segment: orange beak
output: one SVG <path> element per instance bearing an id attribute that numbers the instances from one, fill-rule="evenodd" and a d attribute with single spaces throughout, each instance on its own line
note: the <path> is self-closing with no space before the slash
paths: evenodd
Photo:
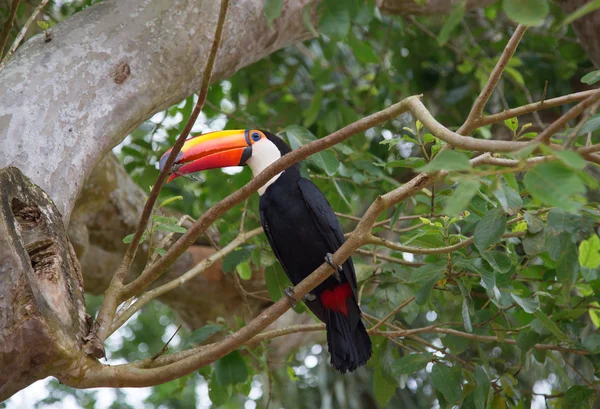
<path id="1" fill-rule="evenodd" d="M 172 173 L 169 177 L 168 182 L 179 176 L 196 172 L 203 170 L 233 166 L 240 166 L 245 164 L 252 154 L 252 143 L 249 130 L 223 130 L 200 135 L 187 140 L 184 144 L 173 166 Z M 160 159 L 159 164 L 161 172 L 171 151 L 172 150 L 168 150 Z"/>

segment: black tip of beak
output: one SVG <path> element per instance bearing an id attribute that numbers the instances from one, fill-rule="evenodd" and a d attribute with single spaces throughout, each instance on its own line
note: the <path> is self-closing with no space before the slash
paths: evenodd
<path id="1" fill-rule="evenodd" d="M 159 162 L 159 168 L 161 172 L 164 168 L 168 158 L 170 154 L 170 152 L 166 152 L 161 158 Z M 174 163 L 178 163 L 181 159 L 183 155 L 184 154 L 180 151 L 178 154 L 176 159 Z"/>

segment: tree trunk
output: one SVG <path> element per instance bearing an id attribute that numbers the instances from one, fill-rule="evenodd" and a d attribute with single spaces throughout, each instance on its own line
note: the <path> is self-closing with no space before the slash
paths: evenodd
<path id="1" fill-rule="evenodd" d="M 53 199 L 67 225 L 76 198 L 92 168 L 114 146 L 145 119 L 190 95 L 199 88 L 208 53 L 212 44 L 220 2 L 213 0 L 134 0 L 124 1 L 110 0 L 95 4 L 52 28 L 52 41 L 46 43 L 42 35 L 32 38 L 19 49 L 0 74 L 0 108 L 0 167 L 17 166 Z M 281 48 L 312 36 L 303 23 L 302 12 L 309 0 L 285 0 L 281 16 L 268 28 L 263 14 L 264 2 L 260 0 L 232 0 L 224 29 L 223 38 L 213 72 L 213 82 L 223 78 Z"/>
<path id="2" fill-rule="evenodd" d="M 69 365 L 73 352 L 80 350 L 87 329 L 82 280 L 79 264 L 64 229 L 60 213 L 46 194 L 14 167 L 0 170 L 0 369 L 0 402 L 31 383 Z"/>

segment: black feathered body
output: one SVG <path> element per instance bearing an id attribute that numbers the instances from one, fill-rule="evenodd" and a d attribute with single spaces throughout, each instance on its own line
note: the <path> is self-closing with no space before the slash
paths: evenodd
<path id="1" fill-rule="evenodd" d="M 268 187 L 260 200 L 260 208 L 261 222 L 273 251 L 293 284 L 297 284 L 322 264 L 327 253 L 334 253 L 344 242 L 343 230 L 332 209 L 321 191 L 308 179 L 301 177 L 298 165 L 294 165 L 282 173 L 277 180 Z M 316 316 L 327 324 L 328 342 L 332 365 L 342 372 L 351 371 L 367 362 L 371 354 L 371 342 L 361 320 L 361 313 L 356 300 L 357 286 L 353 262 L 349 257 L 343 265 L 339 281 L 332 275 L 310 292 L 317 297 L 314 301 L 306 301 L 306 304 Z M 340 305 L 336 305 L 340 297 L 344 297 Z"/>

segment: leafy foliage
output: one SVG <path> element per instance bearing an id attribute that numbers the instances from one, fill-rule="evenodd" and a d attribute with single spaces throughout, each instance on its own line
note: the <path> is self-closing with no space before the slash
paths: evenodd
<path id="1" fill-rule="evenodd" d="M 537 398 L 532 392 L 558 397 L 546 401 L 549 408 L 591 407 L 594 391 L 570 368 L 571 364 L 591 380 L 600 368 L 600 344 L 598 308 L 600 289 L 600 261 L 598 171 L 575 152 L 552 148 L 544 153 L 557 156 L 554 160 L 531 165 L 526 160 L 539 154 L 535 147 L 502 157 L 518 161 L 517 167 L 471 166 L 475 152 L 442 149 L 445 144 L 407 113 L 315 155 L 302 163 L 302 171 L 322 189 L 335 211 L 359 216 L 378 195 L 388 192 L 422 172 L 448 171 L 443 180 L 422 190 L 384 215 L 373 233 L 401 245 L 419 249 L 413 255 L 372 245 L 363 247 L 371 256 L 354 255 L 362 291 L 361 307 L 370 316 L 380 319 L 414 295 L 414 299 L 380 327 L 380 331 L 437 327 L 406 337 L 373 336 L 374 354 L 367 368 L 342 377 L 327 367 L 328 356 L 320 345 L 308 345 L 291 354 L 286 362 L 267 362 L 268 343 L 234 352 L 189 377 L 152 388 L 147 407 L 193 407 L 198 404 L 195 390 L 202 385 L 214 407 L 240 407 L 247 401 L 264 408 L 270 398 L 272 407 L 309 408 L 331 401 L 333 407 L 407 407 L 424 408 L 461 406 L 467 408 L 526 408 Z M 257 128 L 278 132 L 295 149 L 413 94 L 424 94 L 424 102 L 439 122 L 453 129 L 463 122 L 512 32 L 508 19 L 532 25 L 507 68 L 485 111 L 498 112 L 529 103 L 528 93 L 536 100 L 572 93 L 575 82 L 596 83 L 599 77 L 560 14 L 544 0 L 506 0 L 488 6 L 479 13 L 465 12 L 464 2 L 457 2 L 450 15 L 442 19 L 422 17 L 412 19 L 382 15 L 373 2 L 325 0 L 318 5 L 318 38 L 275 53 L 238 72 L 210 89 L 202 120 L 193 130 Z M 192 96 L 143 123 L 116 151 L 133 179 L 145 189 L 155 182 L 158 159 L 174 142 L 190 113 L 196 97 Z M 167 207 L 195 218 L 225 196 L 249 182 L 249 169 L 235 169 L 225 174 L 219 171 L 201 172 L 199 182 L 179 178 L 165 187 L 161 197 Z M 125 327 L 121 344 L 111 348 L 111 359 L 143 359 L 158 353 L 174 331 L 175 316 L 161 304 L 150 304 Z M 222 269 L 247 279 L 257 265 L 263 267 L 269 298 L 279 300 L 289 283 L 261 234 L 226 256 Z M 241 213 L 245 213 L 244 230 L 259 227 L 258 195 L 228 212 L 214 225 L 224 246 L 239 233 Z M 542 130 L 532 115 L 477 129 L 472 136 L 484 139 L 532 139 Z M 169 347 L 171 352 L 213 340 L 234 330 L 218 318 L 193 332 L 182 329 Z M 557 144 L 570 140 L 574 148 L 600 142 L 600 117 L 594 115 L 580 129 L 574 124 L 552 137 Z M 47 404 L 71 393 L 82 407 L 94 407 L 95 395 L 54 385 Z M 184 233 L 172 217 L 155 214 L 144 239 L 149 241 L 156 231 Z M 265 3 L 264 15 L 271 24 L 281 13 L 282 1 L 270 0 Z M 564 111 L 561 107 L 539 113 L 545 126 Z M 64 3 L 66 16 L 91 3 Z M 587 353 L 560 354 L 539 344 Z M 342 219 L 346 231 L 351 231 L 355 223 Z"/>

